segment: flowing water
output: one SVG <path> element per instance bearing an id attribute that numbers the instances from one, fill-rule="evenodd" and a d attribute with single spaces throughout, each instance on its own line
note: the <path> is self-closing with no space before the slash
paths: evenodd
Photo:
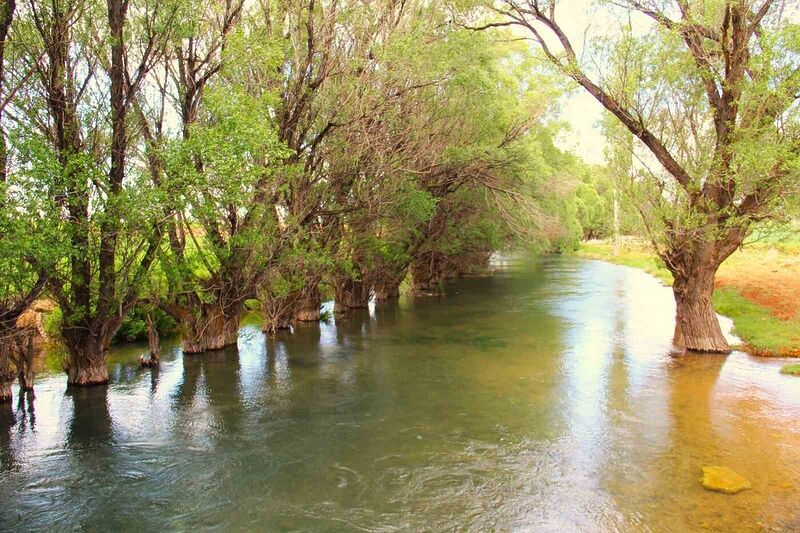
<path id="1" fill-rule="evenodd" d="M 161 530 L 234 529 L 255 530 L 443 530 L 447 529 L 565 531 L 800 531 L 800 379 L 778 373 L 783 361 L 758 359 L 737 352 L 729 356 L 673 357 L 669 352 L 674 308 L 669 290 L 644 273 L 629 268 L 571 258 L 550 258 L 541 260 L 508 260 L 491 277 L 459 280 L 448 285 L 447 297 L 406 299 L 327 324 L 308 325 L 266 341 L 257 327 L 243 327 L 237 351 L 185 357 L 172 345 L 159 371 L 140 370 L 132 363 L 142 347 L 119 348 L 111 366 L 112 384 L 106 389 L 66 390 L 63 374 L 39 377 L 35 401 L 17 400 L 0 414 L 0 529 Z M 707 491 L 698 483 L 703 465 L 727 466 L 751 480 L 753 489 L 731 496 Z"/>

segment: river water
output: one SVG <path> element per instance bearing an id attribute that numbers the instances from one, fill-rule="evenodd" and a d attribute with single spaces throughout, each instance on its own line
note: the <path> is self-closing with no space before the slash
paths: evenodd
<path id="1" fill-rule="evenodd" d="M 133 362 L 143 347 L 120 347 L 112 358 L 109 388 L 66 391 L 64 375 L 40 376 L 34 402 L 23 399 L 0 411 L 0 529 L 165 530 L 227 529 L 262 530 L 443 530 L 448 529 L 564 531 L 800 531 L 800 379 L 778 374 L 783 361 L 760 359 L 736 352 L 729 356 L 673 357 L 669 346 L 674 308 L 670 291 L 648 275 L 634 269 L 572 258 L 502 261 L 493 277 L 458 280 L 448 285 L 446 297 L 405 299 L 326 324 L 305 326 L 267 341 L 256 326 L 242 328 L 238 350 L 184 358 L 176 345 L 168 345 L 160 370 L 139 370 Z M 705 491 L 698 482 L 704 465 L 727 466 L 750 479 L 753 489 L 731 496 Z"/>

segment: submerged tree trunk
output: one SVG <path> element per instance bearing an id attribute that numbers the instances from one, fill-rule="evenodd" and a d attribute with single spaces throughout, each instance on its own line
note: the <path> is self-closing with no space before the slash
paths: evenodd
<path id="1" fill-rule="evenodd" d="M 441 285 L 447 271 L 447 259 L 445 255 L 437 252 L 430 252 L 425 254 L 417 260 L 411 265 L 412 279 L 412 292 L 417 295 L 436 295 L 442 292 Z"/>
<path id="2" fill-rule="evenodd" d="M 158 332 L 153 322 L 151 314 L 147 313 L 146 319 L 149 353 L 149 359 L 140 358 L 140 364 L 145 367 L 154 367 L 160 365 L 160 340 Z"/>
<path id="3" fill-rule="evenodd" d="M 183 352 L 187 354 L 197 354 L 209 351 L 219 350 L 237 343 L 240 316 L 238 312 L 225 313 L 222 306 L 217 303 L 212 304 L 201 304 L 200 315 L 197 319 L 184 317 L 182 323 L 184 335 L 182 340 Z"/>
<path id="4" fill-rule="evenodd" d="M 373 288 L 376 302 L 381 302 L 399 298 L 400 290 L 400 286 L 406 274 L 405 268 L 401 273 L 397 274 L 387 273 L 381 274 L 375 282 Z"/>
<path id="5" fill-rule="evenodd" d="M 294 313 L 294 319 L 301 322 L 312 322 L 319 321 L 321 317 L 321 296 L 318 284 L 314 283 L 310 283 L 305 289 L 298 300 L 296 309 Z"/>
<path id="6" fill-rule="evenodd" d="M 264 321 L 261 330 L 269 335 L 274 335 L 280 330 L 287 330 L 291 329 L 296 309 L 298 294 L 292 294 L 285 296 L 261 295 L 261 310 L 264 317 Z"/>
<path id="7" fill-rule="evenodd" d="M 261 330 L 269 335 L 276 335 L 278 331 L 288 331 L 292 329 L 292 316 L 288 314 L 278 314 L 280 315 L 266 317 Z"/>
<path id="8" fill-rule="evenodd" d="M 62 332 L 69 352 L 69 360 L 67 366 L 68 385 L 83 387 L 103 385 L 107 384 L 109 380 L 107 364 L 107 358 L 110 345 L 111 337 L 108 333 L 104 335 L 91 332 L 85 333 L 74 326 Z"/>
<path id="9" fill-rule="evenodd" d="M 335 296 L 334 313 L 345 313 L 351 309 L 367 308 L 371 292 L 371 288 L 369 284 L 362 281 L 358 281 L 347 278 L 338 280 L 334 286 Z"/>
<path id="10" fill-rule="evenodd" d="M 32 392 L 34 389 L 34 374 L 33 363 L 35 352 L 35 347 L 34 334 L 29 332 L 23 336 L 18 345 L 18 379 L 22 392 Z"/>
<path id="11" fill-rule="evenodd" d="M 676 303 L 676 317 L 675 332 L 673 341 L 675 345 L 684 348 L 689 351 L 713 353 L 729 353 L 731 350 L 722 332 L 712 301 L 716 268 L 713 264 L 707 263 L 696 266 L 689 276 L 674 272 L 673 292 Z"/>
<path id="12" fill-rule="evenodd" d="M 14 370 L 12 364 L 16 350 L 15 341 L 12 334 L 7 332 L 2 332 L 0 340 L 0 403 L 12 402 L 12 386 L 15 376 Z"/>

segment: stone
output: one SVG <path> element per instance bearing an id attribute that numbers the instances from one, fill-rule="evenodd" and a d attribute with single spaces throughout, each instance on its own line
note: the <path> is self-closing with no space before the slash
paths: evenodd
<path id="1" fill-rule="evenodd" d="M 703 476 L 700 480 L 704 488 L 728 494 L 734 494 L 743 490 L 751 488 L 751 484 L 747 479 L 728 468 L 723 466 L 706 466 L 702 468 Z"/>

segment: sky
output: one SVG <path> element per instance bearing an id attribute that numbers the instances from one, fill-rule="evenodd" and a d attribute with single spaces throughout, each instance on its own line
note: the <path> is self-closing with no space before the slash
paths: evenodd
<path id="1" fill-rule="evenodd" d="M 600 123 L 603 113 L 603 107 L 590 95 L 582 89 L 577 89 L 561 99 L 561 119 L 570 127 L 556 139 L 560 148 L 570 151 L 589 163 L 604 164 L 605 140 L 600 128 Z M 613 27 L 610 20 L 604 20 L 604 10 L 595 6 L 593 0 L 567 0 L 559 3 L 556 12 L 556 18 L 580 54 L 587 29 L 593 34 L 602 33 Z"/>
<path id="2" fill-rule="evenodd" d="M 605 160 L 604 154 L 605 140 L 599 125 L 603 112 L 602 106 L 590 95 L 584 91 L 579 91 L 568 96 L 562 97 L 562 120 L 568 123 L 569 127 L 568 131 L 561 133 L 556 140 L 559 148 L 569 151 L 579 156 L 588 163 L 595 164 L 603 164 Z"/>

